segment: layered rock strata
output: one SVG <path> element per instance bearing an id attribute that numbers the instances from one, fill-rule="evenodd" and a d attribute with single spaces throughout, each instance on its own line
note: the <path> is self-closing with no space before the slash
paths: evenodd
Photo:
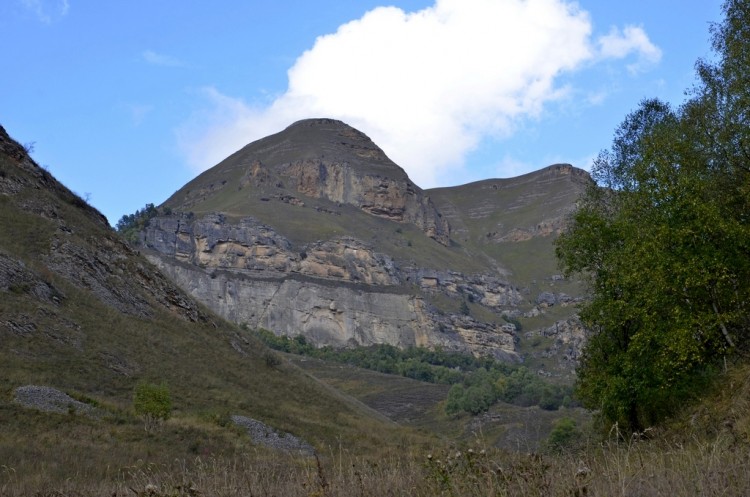
<path id="1" fill-rule="evenodd" d="M 515 329 L 505 324 L 481 322 L 469 316 L 440 312 L 428 303 L 430 294 L 441 294 L 486 306 L 498 312 L 516 305 L 521 299 L 518 291 L 498 278 L 480 275 L 468 277 L 463 274 L 412 269 L 401 270 L 393 260 L 350 236 L 312 243 L 297 251 L 287 239 L 253 218 L 245 218 L 231 224 L 222 214 L 211 214 L 199 219 L 188 214 L 154 217 L 143 232 L 141 241 L 150 260 L 192 295 L 229 320 L 255 328 L 264 328 L 286 336 L 303 335 L 315 344 L 341 347 L 387 343 L 399 347 L 424 346 L 517 360 Z"/>

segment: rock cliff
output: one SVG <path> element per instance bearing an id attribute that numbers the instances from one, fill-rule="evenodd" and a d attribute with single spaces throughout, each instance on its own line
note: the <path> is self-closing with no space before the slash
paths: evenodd
<path id="1" fill-rule="evenodd" d="M 295 251 L 290 241 L 255 219 L 246 217 L 232 224 L 221 214 L 210 214 L 200 219 L 185 213 L 152 219 L 142 234 L 142 243 L 150 260 L 182 287 L 217 313 L 232 321 L 290 336 L 302 334 L 318 345 L 348 346 L 387 343 L 401 347 L 424 346 L 518 360 L 515 350 L 515 328 L 506 324 L 485 323 L 467 316 L 441 312 L 428 302 L 430 296 L 441 295 L 451 298 L 468 298 L 498 312 L 512 308 L 521 300 L 518 291 L 500 279 L 481 275 L 467 278 L 464 274 L 400 268 L 394 260 L 352 237 L 342 237 L 306 245 Z"/>
<path id="2" fill-rule="evenodd" d="M 313 119 L 297 122 L 281 132 L 250 144 L 185 185 L 168 199 L 140 233 L 140 245 L 148 258 L 192 295 L 229 320 L 291 336 L 302 334 L 312 343 L 342 347 L 386 343 L 402 347 L 417 346 L 435 347 L 516 361 L 535 357 L 523 343 L 532 339 L 521 321 L 529 320 L 537 330 L 573 314 L 573 309 L 562 314 L 546 296 L 575 299 L 577 289 L 569 282 L 552 277 L 556 269 L 552 244 L 589 176 L 569 165 L 555 165 L 517 179 L 486 181 L 459 187 L 423 191 L 365 135 L 341 122 L 327 119 Z"/>

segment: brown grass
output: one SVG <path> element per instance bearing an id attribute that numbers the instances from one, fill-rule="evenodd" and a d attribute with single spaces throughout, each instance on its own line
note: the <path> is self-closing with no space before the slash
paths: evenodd
<path id="1" fill-rule="evenodd" d="M 734 445 L 727 437 L 719 437 L 710 444 L 697 441 L 684 445 L 670 445 L 656 441 L 600 445 L 578 453 L 553 456 L 514 453 L 482 448 L 438 450 L 434 453 L 393 451 L 377 458 L 354 455 L 339 447 L 316 458 L 305 458 L 257 450 L 230 457 L 209 456 L 158 464 L 141 462 L 121 469 L 110 469 L 101 479 L 92 480 L 82 473 L 71 471 L 69 479 L 53 480 L 41 475 L 19 475 L 11 465 L 0 467 L 0 495 L 11 497 L 26 495 L 45 496 L 133 495 L 172 496 L 286 496 L 290 497 L 447 496 L 693 496 L 750 496 L 750 479 L 747 472 L 750 451 L 746 445 Z"/>

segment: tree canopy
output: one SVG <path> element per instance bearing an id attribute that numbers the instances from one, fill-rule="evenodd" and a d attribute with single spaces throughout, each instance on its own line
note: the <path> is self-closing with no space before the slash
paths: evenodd
<path id="1" fill-rule="evenodd" d="M 586 192 L 566 232 L 557 241 L 557 254 L 566 273 L 580 273 L 589 282 L 590 300 L 581 308 L 581 317 L 594 332 L 580 365 L 577 392 L 586 407 L 599 410 L 605 419 L 635 431 L 662 420 L 707 385 L 722 360 L 748 348 L 747 334 L 750 329 L 750 1 L 730 0 L 723 5 L 724 20 L 710 28 L 715 59 L 697 61 L 698 84 L 688 92 L 688 98 L 678 109 L 656 99 L 645 100 L 617 128 L 611 148 L 600 153 L 592 169 L 593 183 Z"/>

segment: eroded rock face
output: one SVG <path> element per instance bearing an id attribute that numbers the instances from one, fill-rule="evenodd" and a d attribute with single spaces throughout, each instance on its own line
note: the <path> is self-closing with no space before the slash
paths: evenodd
<path id="1" fill-rule="evenodd" d="M 557 367 L 558 372 L 572 374 L 582 356 L 584 348 L 590 335 L 590 331 L 585 328 L 577 315 L 557 322 L 548 327 L 526 332 L 526 338 L 540 337 L 550 339 L 552 343 L 544 349 L 533 353 L 540 357 L 557 359 L 554 363 Z"/>
<path id="2" fill-rule="evenodd" d="M 371 285 L 399 285 L 402 281 L 398 270 L 393 260 L 388 256 L 377 253 L 360 241 L 351 237 L 342 237 L 332 240 L 310 244 L 300 255 L 300 260 L 297 270 L 302 274 L 316 277 L 340 279 L 346 281 L 359 282 Z"/>
<path id="3" fill-rule="evenodd" d="M 252 218 L 245 218 L 234 224 L 226 222 L 225 216 L 221 214 L 209 214 L 198 220 L 187 214 L 176 216 L 159 217 L 152 219 L 142 236 L 143 243 L 163 254 L 173 256 L 176 260 L 210 268 L 245 270 L 291 271 L 295 266 L 297 257 L 291 251 L 291 244 L 284 238 L 278 235 L 270 228 Z"/>
<path id="4" fill-rule="evenodd" d="M 516 289 L 497 278 L 479 275 L 469 277 L 456 273 L 400 269 L 390 257 L 378 253 L 361 241 L 350 237 L 341 237 L 308 245 L 296 252 L 289 241 L 269 227 L 249 217 L 232 224 L 222 215 L 212 214 L 200 219 L 185 214 L 153 218 L 141 236 L 149 259 L 180 286 L 213 310 L 231 321 L 289 336 L 304 335 L 312 344 L 342 347 L 388 343 L 399 347 L 421 346 L 492 356 L 507 360 L 517 360 L 515 329 L 478 321 L 468 316 L 440 313 L 426 302 L 425 295 L 440 293 L 451 298 L 468 298 L 499 311 L 518 302 L 520 297 Z"/>
<path id="5" fill-rule="evenodd" d="M 481 274 L 477 275 L 466 275 L 456 272 L 426 270 L 417 272 L 416 277 L 422 291 L 430 293 L 442 293 L 454 299 L 465 299 L 470 302 L 475 302 L 497 311 L 514 308 L 524 300 L 518 289 L 513 286 L 507 281 L 499 277 Z"/>
<path id="6" fill-rule="evenodd" d="M 334 202 L 353 205 L 372 215 L 385 218 L 397 222 L 414 224 L 430 237 L 445 245 L 449 243 L 450 229 L 448 222 L 444 220 L 431 201 L 422 191 L 407 178 L 391 178 L 373 174 L 368 174 L 354 168 L 348 163 L 334 163 L 318 159 L 306 159 L 284 165 L 281 169 L 281 175 L 290 183 L 296 185 L 296 190 L 304 195 L 315 198 L 324 198 Z"/>
<path id="7" fill-rule="evenodd" d="M 203 202 L 211 199 L 230 196 L 232 191 L 248 191 L 266 201 L 279 201 L 298 206 L 304 206 L 322 199 L 336 205 L 353 206 L 371 215 L 398 223 L 413 224 L 431 238 L 444 245 L 449 245 L 450 227 L 425 192 L 411 181 L 404 170 L 388 158 L 384 152 L 365 134 L 340 121 L 329 119 L 307 119 L 294 123 L 280 132 L 249 144 L 211 169 L 198 176 L 173 195 L 165 204 L 175 211 L 186 212 L 192 210 L 206 213 Z M 322 206 L 332 213 L 338 213 L 327 206 Z"/>

